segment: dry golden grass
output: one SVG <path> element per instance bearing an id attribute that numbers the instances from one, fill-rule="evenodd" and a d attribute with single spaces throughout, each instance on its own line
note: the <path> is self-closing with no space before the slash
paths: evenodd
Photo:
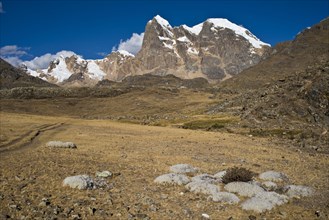
<path id="1" fill-rule="evenodd" d="M 126 219 L 131 215 L 142 217 L 144 213 L 152 219 L 199 219 L 202 213 L 207 213 L 214 219 L 247 219 L 249 215 L 261 216 L 270 219 L 316 219 L 315 211 L 320 211 L 322 216 L 328 216 L 328 156 L 321 154 L 308 154 L 283 146 L 276 146 L 268 139 L 251 137 L 225 133 L 188 130 L 176 128 L 145 126 L 113 122 L 108 120 L 87 120 L 64 117 L 36 116 L 1 112 L 1 134 L 5 134 L 8 141 L 17 139 L 20 135 L 45 125 L 57 125 L 43 131 L 32 141 L 28 138 L 24 138 L 1 152 L 0 191 L 0 214 L 9 215 L 15 219 L 25 216 L 31 219 L 52 216 L 54 207 L 60 207 L 64 210 L 58 214 L 57 218 L 66 218 L 78 213 L 85 219 Z M 206 196 L 186 192 L 184 187 L 172 186 L 168 187 L 156 185 L 152 182 L 157 176 L 169 172 L 169 166 L 180 163 L 187 163 L 200 168 L 202 172 L 211 174 L 235 166 L 247 168 L 258 173 L 269 170 L 282 171 L 288 175 L 292 183 L 311 186 L 318 192 L 312 197 L 291 200 L 288 204 L 278 207 L 271 211 L 261 214 L 243 211 L 238 205 L 228 205 L 207 201 Z M 62 180 L 68 176 L 82 174 L 95 175 L 95 171 L 110 170 L 116 176 L 108 181 L 114 186 L 109 190 L 93 190 L 81 191 L 62 187 Z M 45 144 L 51 140 L 73 141 L 79 147 L 75 150 L 46 148 Z M 49 198 L 51 206 L 39 207 L 42 198 Z M 9 207 L 14 204 L 19 205 L 21 210 Z M 89 208 L 97 208 L 92 217 Z M 71 214 L 66 214 L 68 208 L 72 208 Z"/>

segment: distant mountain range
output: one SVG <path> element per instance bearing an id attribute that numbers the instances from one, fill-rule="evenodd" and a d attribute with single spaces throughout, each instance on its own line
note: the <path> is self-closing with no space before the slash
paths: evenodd
<path id="1" fill-rule="evenodd" d="M 163 75 L 172 74 L 183 79 L 189 79 L 202 77 L 211 82 L 218 82 L 227 79 L 256 64 L 267 57 L 272 52 L 270 45 L 261 41 L 248 30 L 231 22 L 226 19 L 209 19 L 202 23 L 191 27 L 184 25 L 177 27 L 172 27 L 167 21 L 158 15 L 147 23 L 144 36 L 142 47 L 136 56 L 122 50 L 113 52 L 103 59 L 95 60 L 86 60 L 76 55 L 69 57 L 60 57 L 50 63 L 48 68 L 39 70 L 26 69 L 27 73 L 52 83 L 69 86 L 92 86 L 103 80 L 120 81 L 128 76 L 148 74 Z"/>

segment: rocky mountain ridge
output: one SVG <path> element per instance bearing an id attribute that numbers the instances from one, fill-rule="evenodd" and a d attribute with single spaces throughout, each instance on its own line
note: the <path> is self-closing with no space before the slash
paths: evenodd
<path id="1" fill-rule="evenodd" d="M 243 70 L 256 64 L 269 55 L 271 50 L 270 45 L 262 42 L 248 30 L 242 27 L 232 23 L 226 19 L 209 19 L 204 22 L 192 27 L 184 25 L 177 27 L 172 27 L 168 21 L 157 15 L 147 23 L 141 50 L 135 56 L 125 51 L 114 51 L 103 59 L 95 60 L 85 60 L 81 57 L 76 55 L 69 57 L 61 57 L 51 62 L 47 69 L 39 70 L 26 69 L 27 73 L 55 84 L 73 86 L 88 86 L 97 84 L 97 82 L 103 80 L 120 81 L 128 76 L 148 74 L 163 75 L 171 74 L 184 79 L 191 79 L 201 77 L 206 79 L 211 82 L 219 82 L 239 73 Z"/>

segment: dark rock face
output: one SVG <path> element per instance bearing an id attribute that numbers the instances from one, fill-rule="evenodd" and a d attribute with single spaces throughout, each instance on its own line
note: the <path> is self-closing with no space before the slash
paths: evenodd
<path id="1" fill-rule="evenodd" d="M 249 40 L 238 34 L 233 30 L 219 26 L 218 23 L 223 21 L 233 25 L 235 25 L 224 19 L 210 19 L 199 25 L 199 33 L 186 26 L 175 27 L 171 27 L 169 23 L 159 16 L 157 16 L 147 23 L 142 48 L 135 58 L 142 66 L 138 66 L 139 72 L 149 72 L 155 70 L 162 72 L 166 74 L 170 73 L 182 78 L 188 78 L 203 77 L 211 81 L 219 81 L 230 77 L 239 73 L 243 70 L 258 63 L 263 59 L 266 58 L 271 50 L 264 42 L 261 46 L 256 48 Z M 247 30 L 247 34 L 254 38 L 256 42 L 261 42 Z"/>

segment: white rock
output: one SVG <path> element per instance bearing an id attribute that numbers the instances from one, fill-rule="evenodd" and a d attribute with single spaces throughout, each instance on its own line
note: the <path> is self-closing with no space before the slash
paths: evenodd
<path id="1" fill-rule="evenodd" d="M 273 191 L 277 189 L 277 184 L 273 182 L 269 181 L 268 181 L 261 183 L 261 185 L 265 190 L 269 191 Z"/>
<path id="2" fill-rule="evenodd" d="M 233 182 L 226 184 L 224 187 L 224 189 L 232 193 L 237 193 L 241 196 L 251 197 L 259 193 L 265 192 L 265 191 L 262 187 L 248 183 L 244 182 Z"/>
<path id="3" fill-rule="evenodd" d="M 231 204 L 235 204 L 239 202 L 240 200 L 235 194 L 227 192 L 219 192 L 214 194 L 213 194 L 209 196 L 209 199 L 211 199 L 215 202 L 222 202 Z"/>
<path id="4" fill-rule="evenodd" d="M 213 176 L 208 174 L 202 174 L 192 177 L 192 182 L 195 182 L 202 181 L 214 184 L 216 183 L 220 183 L 220 180 L 219 180 Z"/>
<path id="5" fill-rule="evenodd" d="M 81 190 L 84 189 L 92 189 L 94 185 L 93 179 L 87 175 L 76 175 L 78 176 L 74 176 L 66 177 L 63 182 L 63 186 L 68 186 L 72 188 L 77 188 Z"/>
<path id="6" fill-rule="evenodd" d="M 288 178 L 284 173 L 273 171 L 267 171 L 265 172 L 260 174 L 259 177 L 260 179 L 268 181 L 272 181 L 276 182 L 287 181 L 288 179 Z"/>
<path id="7" fill-rule="evenodd" d="M 259 193 L 247 200 L 241 204 L 242 209 L 247 210 L 252 210 L 259 213 L 263 212 L 267 210 L 271 210 L 273 208 L 277 205 L 281 205 L 289 201 L 287 196 L 278 194 L 274 192 L 262 192 L 264 193 Z"/>
<path id="8" fill-rule="evenodd" d="M 186 175 L 173 173 L 168 173 L 170 174 L 165 174 L 158 177 L 154 180 L 155 183 L 164 184 L 171 184 L 184 185 L 190 182 L 190 180 Z"/>
<path id="9" fill-rule="evenodd" d="M 221 181 L 219 182 L 222 182 L 222 178 L 225 176 L 226 172 L 227 171 L 221 171 L 219 172 L 215 174 L 214 173 L 214 177 L 218 179 L 219 180 Z"/>
<path id="10" fill-rule="evenodd" d="M 51 141 L 47 142 L 46 146 L 48 147 L 59 148 L 77 148 L 77 147 L 73 142 L 69 142 L 55 141 Z"/>
<path id="11" fill-rule="evenodd" d="M 191 182 L 184 187 L 190 191 L 196 193 L 200 193 L 208 195 L 212 195 L 218 193 L 220 190 L 219 186 L 206 182 L 202 181 L 198 181 L 196 182 Z"/>
<path id="12" fill-rule="evenodd" d="M 170 167 L 170 171 L 174 173 L 194 173 L 198 171 L 198 169 L 188 164 L 176 164 L 178 165 L 174 165 Z"/>
<path id="13" fill-rule="evenodd" d="M 208 214 L 204 213 L 201 215 L 204 219 L 210 219 L 210 216 Z"/>
<path id="14" fill-rule="evenodd" d="M 99 177 L 108 178 L 106 177 L 111 177 L 112 175 L 113 174 L 109 171 L 104 171 L 100 172 L 96 172 L 96 176 Z"/>
<path id="15" fill-rule="evenodd" d="M 286 195 L 291 198 L 296 197 L 304 197 L 311 196 L 314 192 L 314 190 L 310 187 L 299 185 L 287 185 L 289 186 L 285 186 L 284 189 L 286 191 Z"/>

